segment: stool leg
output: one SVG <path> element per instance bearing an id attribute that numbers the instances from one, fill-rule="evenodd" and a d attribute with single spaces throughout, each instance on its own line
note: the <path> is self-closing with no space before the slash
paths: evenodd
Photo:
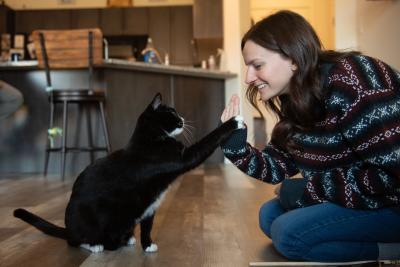
<path id="1" fill-rule="evenodd" d="M 62 139 L 61 156 L 61 176 L 63 181 L 64 181 L 65 173 L 65 163 L 67 148 L 66 150 L 67 136 L 67 129 L 68 123 L 67 119 L 68 107 L 68 101 L 64 101 L 63 104 L 63 135 Z"/>
<path id="2" fill-rule="evenodd" d="M 109 140 L 108 131 L 105 117 L 104 106 L 103 102 L 100 101 L 99 104 L 101 115 L 103 130 L 106 143 L 107 148 L 107 152 L 110 153 L 111 151 L 111 146 Z"/>
<path id="3" fill-rule="evenodd" d="M 92 164 L 94 161 L 93 143 L 92 132 L 91 121 L 90 106 L 86 106 L 85 108 L 86 116 L 87 130 L 88 144 L 90 152 L 90 160 Z"/>
<path id="4" fill-rule="evenodd" d="M 50 145 L 49 133 L 47 132 L 46 134 L 47 138 L 46 143 L 45 160 L 44 173 L 44 177 L 46 177 L 47 176 L 48 166 L 49 159 L 51 146 Z M 54 104 L 52 101 L 50 104 L 50 111 L 49 126 L 48 130 L 49 129 L 53 128 L 54 122 Z"/>

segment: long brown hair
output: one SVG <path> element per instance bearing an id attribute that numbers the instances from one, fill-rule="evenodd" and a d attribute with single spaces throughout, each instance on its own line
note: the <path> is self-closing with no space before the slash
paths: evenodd
<path id="1" fill-rule="evenodd" d="M 277 124 L 273 129 L 271 141 L 275 144 L 288 151 L 295 149 L 296 147 L 291 137 L 297 131 L 305 131 L 311 128 L 324 114 L 323 109 L 321 75 L 319 68 L 321 63 L 326 62 L 336 62 L 342 58 L 350 54 L 359 53 L 357 52 L 342 52 L 323 50 L 319 38 L 310 24 L 301 16 L 291 11 L 283 10 L 269 16 L 258 22 L 246 33 L 242 39 L 241 45 L 242 51 L 246 42 L 250 40 L 263 47 L 281 54 L 283 57 L 291 59 L 297 67 L 289 83 L 289 93 L 270 99 L 264 103 L 266 107 L 276 113 L 279 120 Z M 257 88 L 250 84 L 246 92 L 246 96 L 250 103 L 254 107 L 262 114 L 257 105 L 257 101 L 259 97 Z"/>

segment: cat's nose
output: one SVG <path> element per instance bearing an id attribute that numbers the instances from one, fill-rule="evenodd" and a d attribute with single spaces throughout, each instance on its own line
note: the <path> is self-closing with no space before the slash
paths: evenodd
<path id="1" fill-rule="evenodd" d="M 181 127 L 185 126 L 184 125 L 184 118 L 182 117 L 179 118 L 181 119 L 180 122 L 177 124 Z"/>

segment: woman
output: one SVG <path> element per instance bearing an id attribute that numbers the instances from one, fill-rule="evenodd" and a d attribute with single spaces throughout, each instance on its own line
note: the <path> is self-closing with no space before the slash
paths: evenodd
<path id="1" fill-rule="evenodd" d="M 241 43 L 243 57 L 247 67 L 246 82 L 248 86 L 246 97 L 256 109 L 258 97 L 277 115 L 279 120 L 273 131 L 270 143 L 261 152 L 246 143 L 246 129 L 237 131 L 223 146 L 224 155 L 246 174 L 271 184 L 281 183 L 277 198 L 267 202 L 260 209 L 260 227 L 281 254 L 292 260 L 326 261 L 385 260 L 400 259 L 400 74 L 383 62 L 354 52 L 343 53 L 322 50 L 320 42 L 311 25 L 301 16 L 289 11 L 280 11 L 255 24 L 244 36 Z M 220 118 L 224 121 L 239 114 L 239 99 L 234 95 Z M 287 179 L 299 172 L 303 175 L 303 179 Z"/>

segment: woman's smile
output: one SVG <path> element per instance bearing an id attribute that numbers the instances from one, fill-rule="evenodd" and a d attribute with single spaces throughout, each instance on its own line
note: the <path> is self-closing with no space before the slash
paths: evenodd
<path id="1" fill-rule="evenodd" d="M 277 96 L 288 93 L 289 89 L 289 84 L 294 72 L 297 67 L 292 61 L 292 60 L 283 56 L 277 52 L 267 49 L 248 39 L 242 51 L 244 60 L 247 66 L 247 70 L 245 82 L 250 85 L 254 86 L 258 91 L 262 100 L 265 101 Z"/>

